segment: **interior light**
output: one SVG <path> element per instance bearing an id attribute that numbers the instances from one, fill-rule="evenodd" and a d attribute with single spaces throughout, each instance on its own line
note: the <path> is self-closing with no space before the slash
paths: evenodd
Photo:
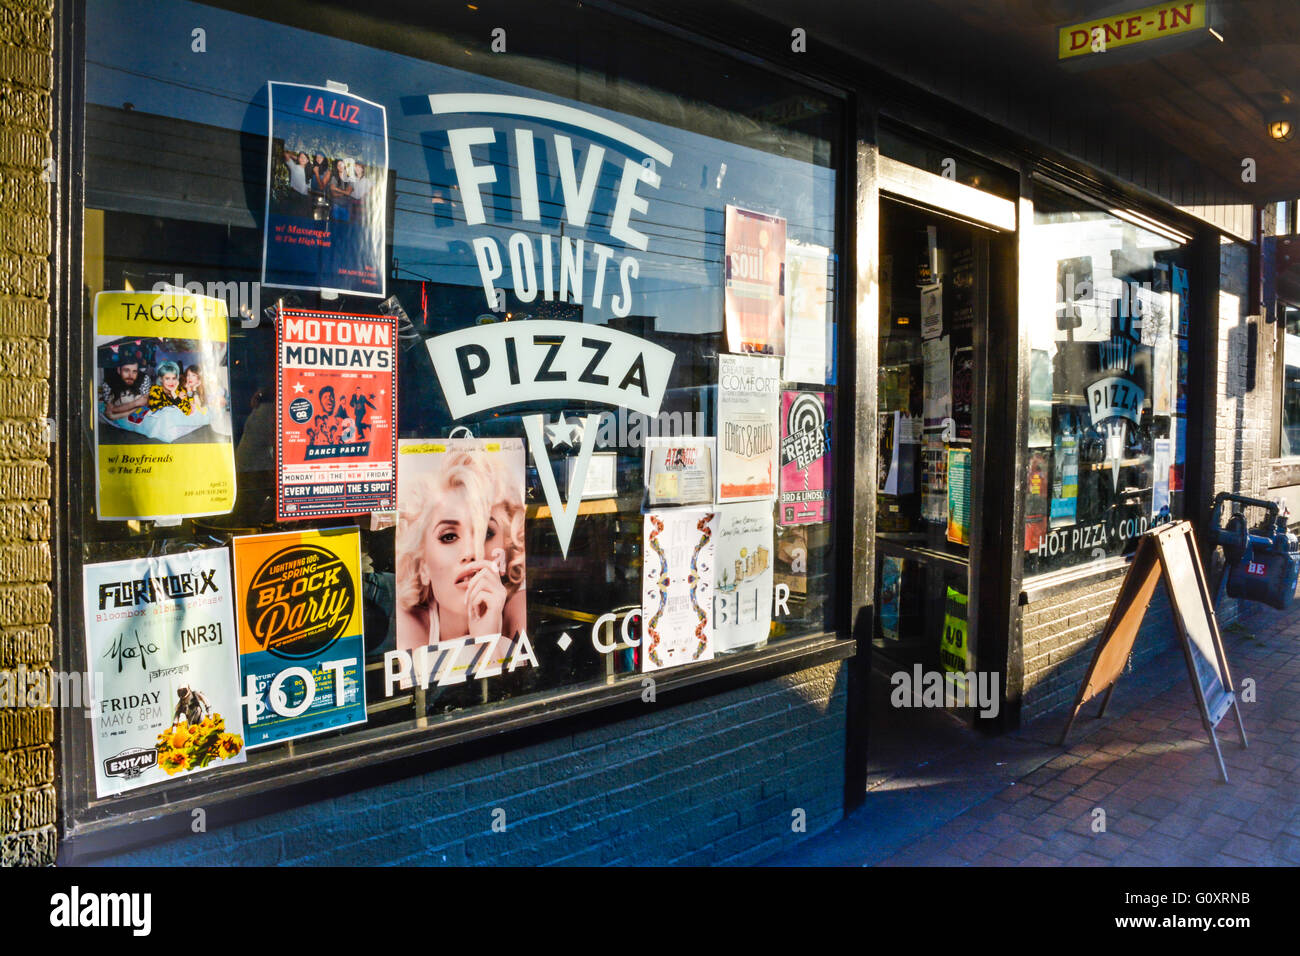
<path id="1" fill-rule="evenodd" d="M 1268 124 L 1268 131 L 1270 136 L 1274 141 L 1283 142 L 1287 142 L 1292 138 L 1293 130 L 1293 123 L 1288 119 L 1279 118 L 1271 120 Z"/>

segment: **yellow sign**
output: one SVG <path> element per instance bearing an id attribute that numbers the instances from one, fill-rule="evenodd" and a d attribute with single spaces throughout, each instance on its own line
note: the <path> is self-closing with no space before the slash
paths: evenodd
<path id="1" fill-rule="evenodd" d="M 143 518 L 170 519 L 228 513 L 234 504 L 236 493 L 227 356 L 227 312 L 221 299 L 183 293 L 99 292 L 95 301 L 94 429 L 97 464 L 97 510 L 100 520 Z"/>
<path id="2" fill-rule="evenodd" d="M 1058 60 L 1092 54 L 1157 39 L 1195 32 L 1207 28 L 1207 0 L 1184 0 L 1180 2 L 1165 3 L 1065 27 L 1060 30 Z"/>

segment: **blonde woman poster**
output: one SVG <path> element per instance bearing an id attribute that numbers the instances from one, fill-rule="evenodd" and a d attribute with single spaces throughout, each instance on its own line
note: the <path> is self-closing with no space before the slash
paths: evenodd
<path id="1" fill-rule="evenodd" d="M 406 651 L 451 640 L 502 635 L 491 650 L 490 666 L 505 658 L 526 626 L 524 526 L 524 446 L 522 438 L 493 439 L 401 440 L 398 457 L 398 517 L 396 542 L 397 648 Z M 454 667 L 468 667 L 474 657 L 467 653 L 459 655 Z"/>

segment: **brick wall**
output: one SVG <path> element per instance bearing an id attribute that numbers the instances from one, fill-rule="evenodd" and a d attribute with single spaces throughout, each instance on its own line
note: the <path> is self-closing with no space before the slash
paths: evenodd
<path id="1" fill-rule="evenodd" d="M 559 739 L 114 857 L 104 862 L 121 865 L 238 864 L 344 865 L 401 864 L 746 864 L 756 862 L 832 825 L 842 817 L 847 670 L 836 662 L 678 706 L 653 709 L 647 716 L 565 736 Z M 792 830 L 795 809 L 804 810 L 806 833 Z M 504 811 L 505 832 L 492 830 L 496 809 Z"/>
<path id="2" fill-rule="evenodd" d="M 26 703 L 28 693 L 47 686 L 54 649 L 50 618 L 50 472 L 42 425 L 47 414 L 49 369 L 50 193 L 43 162 L 51 155 L 53 4 L 36 0 L 6 0 L 0 14 L 0 228 L 0 490 L 0 676 L 7 704 Z M 53 862 L 55 854 L 54 715 L 50 706 L 4 706 L 0 708 L 0 865 L 39 865 Z"/>

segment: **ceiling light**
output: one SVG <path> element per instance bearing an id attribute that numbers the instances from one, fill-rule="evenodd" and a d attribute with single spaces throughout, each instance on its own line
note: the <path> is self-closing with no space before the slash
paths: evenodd
<path id="1" fill-rule="evenodd" d="M 1293 130 L 1293 124 L 1290 119 L 1282 118 L 1277 118 L 1269 121 L 1268 126 L 1268 133 L 1273 140 L 1279 142 L 1287 142 L 1292 138 Z"/>

